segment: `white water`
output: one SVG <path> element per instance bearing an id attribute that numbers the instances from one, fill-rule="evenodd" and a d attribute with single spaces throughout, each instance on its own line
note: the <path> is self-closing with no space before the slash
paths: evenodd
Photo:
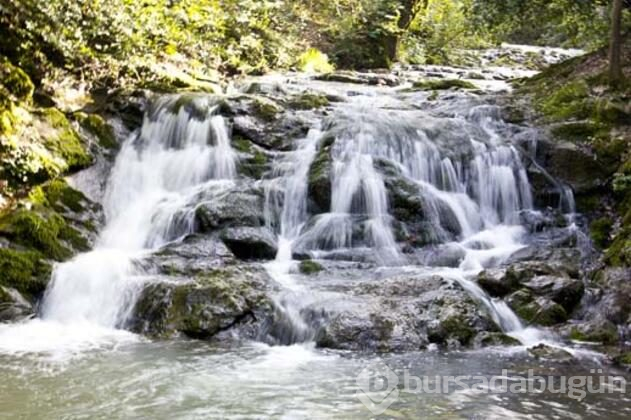
<path id="1" fill-rule="evenodd" d="M 193 213 L 188 203 L 202 185 L 213 180 L 230 180 L 236 175 L 236 156 L 230 146 L 227 127 L 223 117 L 213 115 L 214 109 L 211 99 L 203 97 L 195 98 L 187 105 L 177 106 L 177 97 L 166 97 L 156 103 L 154 111 L 145 116 L 142 128 L 125 143 L 118 157 L 109 181 L 104 204 L 107 222 L 93 251 L 79 255 L 72 260 L 56 266 L 42 304 L 39 319 L 16 325 L 0 326 L 0 352 L 75 352 L 94 346 L 110 346 L 119 338 L 132 339 L 133 335 L 120 330 L 130 315 L 141 287 L 146 280 L 146 272 L 138 261 L 146 253 L 193 231 Z"/>

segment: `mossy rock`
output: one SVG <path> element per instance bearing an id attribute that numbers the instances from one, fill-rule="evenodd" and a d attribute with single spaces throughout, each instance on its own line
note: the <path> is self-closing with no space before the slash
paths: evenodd
<path id="1" fill-rule="evenodd" d="M 503 346 L 517 346 L 521 344 L 520 341 L 503 333 L 495 332 L 483 332 L 476 335 L 475 341 L 476 347 Z"/>
<path id="2" fill-rule="evenodd" d="M 423 91 L 430 90 L 446 90 L 455 88 L 456 89 L 478 89 L 473 83 L 463 80 L 457 79 L 439 79 L 437 80 L 426 80 L 418 81 L 413 83 L 412 90 L 419 90 Z"/>
<path id="3" fill-rule="evenodd" d="M 587 142 L 597 134 L 601 130 L 602 126 L 591 121 L 578 121 L 576 122 L 569 122 L 557 125 L 552 127 L 551 131 L 554 136 L 562 140 L 574 142 Z"/>
<path id="4" fill-rule="evenodd" d="M 55 213 L 49 214 L 46 218 L 33 211 L 25 210 L 19 210 L 0 221 L 0 234 L 4 234 L 8 236 L 15 242 L 28 248 L 40 251 L 46 256 L 55 260 L 63 260 L 71 257 L 71 251 L 62 245 L 60 236 L 67 226 L 62 217 Z"/>
<path id="5" fill-rule="evenodd" d="M 79 137 L 64 114 L 55 108 L 49 108 L 36 112 L 42 121 L 53 129 L 55 133 L 51 133 L 44 139 L 44 144 L 51 152 L 54 156 L 62 158 L 66 163 L 67 169 L 72 170 L 76 170 L 84 168 L 92 163 L 92 159 L 86 150 L 84 145 Z"/>
<path id="6" fill-rule="evenodd" d="M 529 290 L 521 289 L 508 296 L 507 301 L 510 307 L 514 310 L 517 315 L 529 324 L 535 324 L 545 326 L 552 326 L 566 321 L 568 316 L 564 308 L 559 304 L 542 297 L 535 298 Z"/>
<path id="7" fill-rule="evenodd" d="M 2 57 L 0 60 L 0 82 L 13 97 L 18 101 L 30 101 L 34 90 L 34 86 L 28 75 L 20 68 L 12 65 L 6 58 Z"/>
<path id="8" fill-rule="evenodd" d="M 608 322 L 606 324 L 600 325 L 596 328 L 592 329 L 586 329 L 578 327 L 574 327 L 570 330 L 569 339 L 584 342 L 599 343 L 608 345 L 612 344 L 616 344 L 619 340 L 618 332 L 616 326 Z"/>
<path id="9" fill-rule="evenodd" d="M 604 217 L 593 221 L 590 225 L 590 235 L 594 244 L 601 249 L 606 249 L 610 241 L 610 236 L 612 229 L 613 225 L 613 221 L 608 217 Z"/>
<path id="10" fill-rule="evenodd" d="M 627 366 L 631 366 L 631 352 L 625 352 L 613 358 L 613 361 L 617 364 Z"/>
<path id="11" fill-rule="evenodd" d="M 94 114 L 77 113 L 75 116 L 83 128 L 93 134 L 99 140 L 99 145 L 106 149 L 117 149 L 119 145 L 113 129 L 101 116 Z"/>
<path id="12" fill-rule="evenodd" d="M 320 149 L 317 154 L 310 167 L 308 177 L 308 194 L 315 207 L 311 209 L 313 213 L 322 213 L 330 211 L 332 187 L 331 185 L 332 167 L 331 147 L 335 137 L 328 139 L 323 139 L 321 143 Z"/>
<path id="13" fill-rule="evenodd" d="M 42 254 L 34 251 L 21 251 L 5 248 L 0 248 L 0 283 L 4 286 L 10 287 L 29 295 L 36 295 L 42 293 L 45 289 L 50 277 L 52 270 L 52 266 L 44 260 Z"/>
<path id="14" fill-rule="evenodd" d="M 440 322 L 440 323 L 436 329 L 428 333 L 428 338 L 430 342 L 442 344 L 451 339 L 456 339 L 462 345 L 468 345 L 474 337 L 476 333 L 474 329 L 469 325 L 465 319 L 458 315 L 454 315 Z"/>
<path id="15" fill-rule="evenodd" d="M 252 109 L 255 116 L 260 119 L 267 122 L 271 122 L 275 120 L 282 111 L 282 109 L 271 101 L 259 99 L 258 98 L 253 102 Z"/>
<path id="16" fill-rule="evenodd" d="M 64 179 L 56 179 L 48 182 L 33 189 L 29 195 L 29 199 L 33 204 L 51 208 L 57 211 L 62 212 L 66 209 L 76 212 L 81 212 L 85 210 L 85 204 L 87 199 L 83 193 L 70 187 Z"/>
<path id="17" fill-rule="evenodd" d="M 548 119 L 552 121 L 561 121 L 570 119 L 579 120 L 583 120 L 592 116 L 594 108 L 594 103 L 590 96 L 589 88 L 587 84 L 584 80 L 579 80 L 563 85 L 551 94 L 548 93 L 545 98 L 537 104 L 538 110 Z"/>
<path id="18" fill-rule="evenodd" d="M 311 274 L 315 274 L 323 270 L 324 269 L 321 264 L 318 263 L 314 261 L 308 260 L 304 260 L 306 261 L 302 261 L 299 265 L 299 269 L 302 274 L 310 275 Z"/>
<path id="19" fill-rule="evenodd" d="M 329 101 L 327 97 L 323 95 L 314 94 L 310 93 L 305 93 L 293 98 L 289 101 L 289 105 L 292 109 L 301 110 L 309 110 L 324 107 L 329 105 Z"/>

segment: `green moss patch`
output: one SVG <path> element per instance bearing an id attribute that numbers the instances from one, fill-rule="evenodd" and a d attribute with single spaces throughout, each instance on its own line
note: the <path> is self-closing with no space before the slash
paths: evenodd
<path id="1" fill-rule="evenodd" d="M 477 89 L 477 87 L 472 83 L 468 81 L 457 79 L 439 79 L 435 80 L 426 80 L 418 81 L 413 83 L 412 90 L 437 90 L 460 89 Z"/>
<path id="2" fill-rule="evenodd" d="M 40 253 L 32 251 L 20 251 L 4 248 L 0 248 L 0 282 L 1 285 L 14 288 L 22 292 L 30 294 L 37 294 L 43 292 L 50 277 L 52 269 L 50 264 L 45 261 Z"/>
<path id="3" fill-rule="evenodd" d="M 29 101 L 33 94 L 34 86 L 28 75 L 21 69 L 12 65 L 6 58 L 0 56 L 0 84 L 18 101 Z"/>
<path id="4" fill-rule="evenodd" d="M 289 102 L 289 106 L 294 109 L 301 110 L 307 110 L 321 108 L 329 105 L 329 101 L 326 96 L 322 95 L 315 94 L 309 93 L 305 93 L 293 98 Z"/>
<path id="5" fill-rule="evenodd" d="M 91 133 L 96 136 L 101 146 L 107 149 L 117 149 L 119 145 L 116 138 L 113 128 L 101 117 L 95 114 L 91 114 L 77 113 L 76 117 L 82 127 Z"/>
<path id="6" fill-rule="evenodd" d="M 80 169 L 88 166 L 92 162 L 92 158 L 87 152 L 79 137 L 72 127 L 65 115 L 58 110 L 53 108 L 49 108 L 37 112 L 43 122 L 49 125 L 54 131 L 45 137 L 44 144 L 54 155 L 62 158 L 66 163 L 68 169 L 73 170 Z"/>
<path id="7" fill-rule="evenodd" d="M 323 270 L 323 269 L 322 265 L 314 261 L 308 260 L 307 260 L 300 262 L 299 269 L 302 274 L 308 274 L 306 275 L 318 273 Z"/>

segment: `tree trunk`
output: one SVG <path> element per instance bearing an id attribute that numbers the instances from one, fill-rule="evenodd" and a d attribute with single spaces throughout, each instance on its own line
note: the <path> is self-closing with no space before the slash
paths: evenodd
<path id="1" fill-rule="evenodd" d="M 611 85 L 614 86 L 618 85 L 621 81 L 623 77 L 621 62 L 621 46 L 622 42 L 621 35 L 621 20 L 622 16 L 623 0 L 613 0 L 613 4 L 611 18 L 611 30 L 609 56 L 609 80 Z"/>
<path id="2" fill-rule="evenodd" d="M 402 31 L 407 31 L 414 19 L 421 10 L 426 10 L 429 4 L 429 0 L 400 0 L 401 5 L 399 9 L 400 15 L 397 24 L 398 28 Z M 385 52 L 390 62 L 396 61 L 399 45 L 400 34 L 392 34 L 384 41 Z"/>

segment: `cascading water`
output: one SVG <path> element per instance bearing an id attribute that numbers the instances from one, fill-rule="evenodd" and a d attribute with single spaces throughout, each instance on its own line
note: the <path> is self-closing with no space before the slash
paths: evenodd
<path id="1" fill-rule="evenodd" d="M 99 238 L 93 251 L 79 255 L 72 260 L 56 267 L 41 306 L 40 319 L 30 322 L 38 325 L 38 335 L 42 323 L 49 324 L 43 328 L 82 326 L 73 330 L 74 340 L 81 340 L 82 330 L 111 329 L 123 327 L 131 312 L 140 288 L 146 280 L 146 273 L 139 261 L 143 255 L 169 242 L 192 233 L 194 217 L 191 201 L 201 187 L 214 182 L 224 182 L 236 176 L 236 156 L 230 145 L 228 128 L 223 118 L 215 113 L 216 107 L 211 97 L 164 97 L 155 103 L 146 115 L 141 129 L 124 144 L 113 169 L 106 193 L 104 205 L 107 223 Z M 30 328 L 28 323 L 14 328 Z M 9 331 L 12 336 L 21 332 Z M 0 339 L 0 344 L 11 341 Z"/>
<path id="2" fill-rule="evenodd" d="M 424 212 L 434 232 L 430 235 L 437 243 L 455 241 L 465 254 L 458 269 L 440 269 L 439 273 L 458 282 L 488 308 L 494 319 L 504 330 L 529 343 L 542 338 L 534 329 L 526 330 L 517 317 L 504 302 L 491 299 L 469 278 L 485 268 L 499 263 L 524 246 L 520 242 L 525 233 L 520 224 L 520 213 L 534 207 L 527 176 L 519 154 L 515 148 L 503 142 L 499 133 L 502 125 L 497 108 L 484 105 L 473 109 L 466 117 L 457 116 L 444 123 L 424 114 L 410 116 L 406 113 L 376 109 L 361 102 L 367 99 L 357 98 L 355 103 L 337 111 L 325 125 L 329 129 L 323 137 L 335 137 L 330 151 L 332 162 L 331 175 L 331 203 L 329 212 L 317 215 L 309 222 L 306 210 L 308 168 L 315 155 L 315 140 L 306 141 L 290 160 L 292 170 L 286 172 L 281 222 L 280 249 L 278 258 L 270 267 L 274 277 L 289 287 L 293 285 L 289 272 L 292 244 L 317 256 L 326 257 L 328 252 L 346 249 L 368 249 L 381 265 L 406 265 L 406 257 L 399 249 L 392 226 L 387 189 L 381 167 L 390 165 L 418 187 L 418 193 L 423 199 Z M 284 305 L 300 329 L 305 325 L 299 315 L 301 304 L 294 295 L 294 303 Z M 450 149 L 458 146 L 458 154 Z M 451 227 L 444 220 L 452 220 Z"/>

